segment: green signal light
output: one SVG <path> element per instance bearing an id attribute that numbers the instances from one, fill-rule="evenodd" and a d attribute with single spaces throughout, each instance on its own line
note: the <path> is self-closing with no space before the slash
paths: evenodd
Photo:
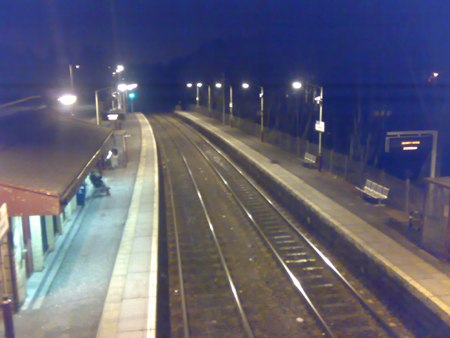
<path id="1" fill-rule="evenodd" d="M 131 99 L 135 99 L 136 95 L 136 93 L 132 92 L 131 91 L 128 95 L 129 98 Z"/>

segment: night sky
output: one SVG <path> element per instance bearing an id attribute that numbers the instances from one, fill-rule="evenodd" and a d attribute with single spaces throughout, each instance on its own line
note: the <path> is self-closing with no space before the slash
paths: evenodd
<path id="1" fill-rule="evenodd" d="M 262 56 L 273 57 L 294 59 L 299 56 L 312 55 L 322 62 L 326 69 L 346 67 L 340 63 L 349 63 L 356 69 L 370 68 L 379 63 L 380 70 L 384 72 L 381 80 L 389 82 L 410 82 L 410 76 L 425 76 L 434 69 L 445 75 L 449 72 L 450 38 L 450 3 L 445 0 L 387 0 L 383 1 L 357 0 L 328 1 L 288 0 L 215 0 L 207 1 L 193 0 L 115 1 L 67 0 L 39 1 L 0 1 L 0 50 L 2 57 L 2 76 L 11 57 L 47 58 L 52 54 L 62 62 L 83 63 L 83 53 L 88 49 L 106 56 L 108 63 L 122 62 L 128 64 L 168 63 L 177 58 L 189 56 L 200 47 L 218 39 L 256 38 L 262 42 L 261 49 L 279 46 L 280 50 L 264 51 Z M 340 78 L 335 81 L 346 82 L 353 79 Z M 297 66 L 302 64 L 300 59 Z"/>
<path id="2" fill-rule="evenodd" d="M 287 87 L 293 79 L 307 80 L 325 86 L 325 111 L 329 114 L 346 114 L 358 105 L 357 98 L 370 109 L 388 109 L 394 111 L 393 127 L 401 129 L 403 121 L 417 120 L 407 128 L 416 128 L 428 120 L 427 128 L 441 128 L 450 136 L 449 127 L 442 126 L 449 114 L 450 66 L 450 2 L 446 0 L 264 0 L 122 0 L 76 0 L 28 0 L 12 1 L 0 0 L 0 102 L 11 100 L 50 88 L 54 91 L 68 85 L 68 67 L 70 63 L 83 65 L 75 76 L 78 86 L 90 91 L 110 81 L 110 67 L 120 62 L 127 67 L 126 78 L 140 82 L 142 93 L 163 90 L 178 94 L 186 81 L 213 81 L 224 78 L 230 83 L 253 80 L 273 88 Z M 169 95 L 165 104 L 173 105 L 178 99 Z M 146 102 L 141 94 L 141 103 L 155 102 L 150 93 Z M 439 77 L 430 82 L 429 78 L 432 72 L 439 72 Z M 427 120 L 430 114 L 439 115 Z"/>

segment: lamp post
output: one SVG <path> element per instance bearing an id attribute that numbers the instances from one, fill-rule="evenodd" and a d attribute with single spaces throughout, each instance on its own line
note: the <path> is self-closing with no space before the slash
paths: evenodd
<path id="1" fill-rule="evenodd" d="M 106 87 L 104 88 L 100 88 L 102 89 L 95 90 L 95 96 L 96 114 L 96 124 L 99 125 L 100 125 L 101 122 L 100 117 L 100 113 L 99 96 L 98 97 L 99 92 L 108 89 L 112 90 L 111 89 L 110 87 Z"/>
<path id="2" fill-rule="evenodd" d="M 210 116 L 211 113 L 211 87 L 210 85 L 206 86 L 208 87 L 208 112 Z"/>
<path id="3" fill-rule="evenodd" d="M 196 107 L 199 108 L 200 99 L 199 94 L 199 92 L 200 88 L 204 85 L 200 82 L 196 83 Z"/>
<path id="4" fill-rule="evenodd" d="M 229 87 L 230 102 L 229 102 L 230 120 L 230 126 L 232 126 L 234 121 L 233 110 L 233 89 L 231 85 Z"/>
<path id="5" fill-rule="evenodd" d="M 309 83 L 305 85 L 314 89 L 318 89 L 320 94 L 316 97 L 314 99 L 319 106 L 319 117 L 318 124 L 316 124 L 316 130 L 319 134 L 318 145 L 318 153 L 317 157 L 318 165 L 318 170 L 321 171 L 322 167 L 322 134 L 325 130 L 324 124 L 322 119 L 323 109 L 323 93 L 324 91 L 322 86 L 320 86 Z M 296 81 L 292 83 L 293 89 L 298 90 L 302 88 L 302 82 Z"/>
<path id="6" fill-rule="evenodd" d="M 80 67 L 80 65 L 75 65 L 69 64 L 69 70 L 70 84 L 70 88 L 73 94 L 74 90 L 74 89 L 73 72 L 73 67 L 76 67 L 74 68 L 79 69 Z"/>
<path id="7" fill-rule="evenodd" d="M 193 87 L 193 84 L 190 82 L 186 84 L 186 87 L 190 89 L 191 88 Z"/>
<path id="8" fill-rule="evenodd" d="M 224 89 L 222 91 L 222 123 L 224 126 L 225 122 L 225 93 Z M 223 86 L 222 83 L 218 82 L 214 84 L 217 89 L 219 89 L 223 88 Z"/>
<path id="9" fill-rule="evenodd" d="M 259 86 L 260 90 L 259 96 L 260 98 L 260 113 L 261 111 L 260 120 L 260 138 L 261 142 L 264 142 L 264 90 L 263 86 Z M 242 83 L 242 88 L 244 89 L 248 89 L 250 88 L 250 84 L 246 82 Z"/>
<path id="10" fill-rule="evenodd" d="M 117 85 L 119 86 L 121 82 L 121 78 L 120 74 L 125 71 L 125 67 L 121 64 L 116 65 L 116 69 L 114 73 L 113 71 L 113 75 L 117 76 Z M 123 95 L 121 91 L 119 91 L 118 102 L 118 109 L 121 109 L 124 104 L 125 98 L 124 100 Z M 126 111 L 126 106 L 125 109 Z"/>

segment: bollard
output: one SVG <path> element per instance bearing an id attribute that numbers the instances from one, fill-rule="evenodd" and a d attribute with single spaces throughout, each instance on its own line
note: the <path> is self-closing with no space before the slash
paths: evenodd
<path id="1" fill-rule="evenodd" d="M 8 338 L 14 338 L 15 336 L 14 330 L 13 315 L 12 302 L 8 297 L 4 297 L 1 305 L 2 307 L 4 323 L 5 337 Z"/>

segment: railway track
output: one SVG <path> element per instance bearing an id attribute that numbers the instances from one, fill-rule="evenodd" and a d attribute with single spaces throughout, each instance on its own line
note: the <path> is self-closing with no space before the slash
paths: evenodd
<path id="1" fill-rule="evenodd" d="M 197 135 L 192 136 L 192 130 L 175 119 L 158 117 L 150 119 L 157 129 L 166 131 L 156 136 L 163 138 L 161 149 L 165 161 L 172 217 L 174 245 L 174 259 L 177 263 L 176 281 L 171 288 L 179 300 L 174 308 L 181 309 L 181 314 L 172 316 L 172 322 L 183 323 L 171 332 L 178 336 L 268 336 L 318 336 L 341 337 L 360 336 L 369 337 L 408 336 L 401 326 L 376 311 L 343 276 L 330 261 L 285 215 L 275 203 L 223 154 L 206 140 Z M 209 318 L 195 319 L 189 306 L 194 300 L 188 300 L 187 295 L 194 295 L 200 290 L 188 289 L 194 284 L 203 291 L 212 279 L 224 286 L 220 294 L 228 296 L 217 299 L 207 292 L 211 303 L 201 305 L 198 310 L 202 313 L 213 313 L 212 309 L 228 309 L 229 313 L 220 313 L 214 318 L 235 318 L 223 328 L 214 327 L 206 333 L 205 328 L 194 330 L 195 325 L 204 326 Z M 260 297 L 248 297 L 253 286 L 245 284 L 253 281 L 254 286 L 270 282 L 244 276 L 254 273 L 238 256 L 249 256 L 259 263 L 258 269 L 266 271 L 259 278 L 267 277 L 274 282 L 278 295 L 276 300 L 266 298 L 267 287 L 256 288 L 253 293 L 262 292 Z M 181 225 L 177 219 L 184 204 L 184 209 L 201 210 L 206 221 L 202 227 Z M 196 199 L 188 198 L 189 202 L 175 200 L 178 195 L 171 177 L 176 177 L 177 183 L 191 186 L 177 186 L 177 191 L 187 191 L 194 186 Z M 267 318 L 260 314 L 267 305 L 275 314 L 280 323 L 264 323 Z M 226 231 L 229 224 L 220 219 L 220 215 L 230 218 L 233 224 L 240 224 L 238 231 L 234 226 L 234 236 Z M 211 182 L 221 187 L 206 202 L 202 192 L 211 190 Z M 234 253 L 229 243 L 239 239 L 243 242 Z M 258 250 L 246 253 L 245 242 Z M 219 178 L 221 184 L 212 182 L 214 176 Z M 284 319 L 283 312 L 290 312 Z M 194 239 L 188 247 L 189 238 Z M 214 272 L 212 265 L 219 269 Z M 213 201 L 221 201 L 220 206 Z M 170 142 L 173 147 L 168 151 Z M 193 270 L 188 275 L 184 272 Z M 234 297 L 232 303 L 230 293 Z"/>

